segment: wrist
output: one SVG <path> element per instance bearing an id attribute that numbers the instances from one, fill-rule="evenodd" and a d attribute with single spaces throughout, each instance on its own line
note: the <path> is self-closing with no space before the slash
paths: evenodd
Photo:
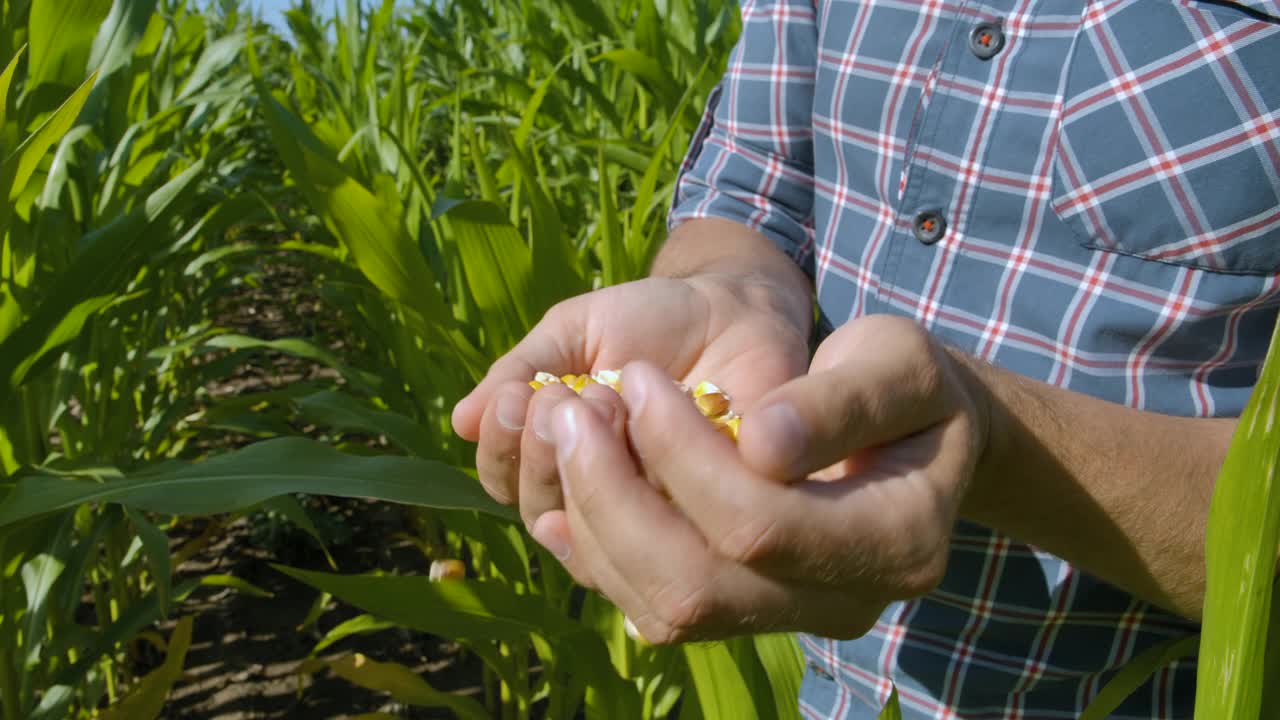
<path id="1" fill-rule="evenodd" d="M 807 337 L 812 326 L 814 312 L 812 283 L 798 265 L 763 234 L 739 223 L 719 218 L 700 218 L 685 222 L 675 228 L 665 242 L 650 271 L 650 276 L 686 280 L 702 286 L 710 284 L 729 289 L 735 301 L 778 315 Z"/>
<path id="2" fill-rule="evenodd" d="M 999 470 L 1007 453 L 1007 445 L 1011 436 L 1008 431 L 1009 423 L 1004 405 L 998 401 L 996 387 L 1002 380 L 1000 373 L 994 366 L 968 354 L 948 348 L 946 352 L 951 361 L 973 415 L 973 449 L 974 457 L 971 474 L 962 488 L 959 504 L 960 515 L 968 519 L 982 521 L 987 519 L 989 506 L 992 501 L 998 502 L 999 492 L 993 488 L 1001 474 Z"/>

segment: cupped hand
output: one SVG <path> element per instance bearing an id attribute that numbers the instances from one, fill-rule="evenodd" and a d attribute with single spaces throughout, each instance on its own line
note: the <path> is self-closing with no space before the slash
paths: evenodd
<path id="1" fill-rule="evenodd" d="M 835 638 L 857 637 L 869 630 L 889 602 L 928 593 L 943 577 L 951 531 L 964 490 L 986 448 L 988 401 L 968 365 L 936 343 L 916 324 L 900 318 L 870 317 L 848 323 L 822 343 L 808 373 L 763 394 L 746 408 L 737 446 L 714 431 L 656 367 L 645 362 L 626 365 L 623 390 L 630 446 L 583 401 L 569 397 L 556 408 L 552 424 L 574 561 L 569 567 L 576 577 L 587 578 L 620 607 L 649 642 L 663 643 L 793 629 Z"/>
<path id="2" fill-rule="evenodd" d="M 705 274 L 681 279 L 651 278 L 595 291 L 563 302 L 552 308 L 521 342 L 493 365 L 482 382 L 453 409 L 454 430 L 463 438 L 478 443 L 476 462 L 479 479 L 488 493 L 502 503 L 517 503 L 528 529 L 573 569 L 563 512 L 563 499 L 550 428 L 552 410 L 567 400 L 579 400 L 568 387 L 550 384 L 535 392 L 527 383 L 538 370 L 560 375 L 620 368 L 632 360 L 643 360 L 670 380 L 692 383 L 709 379 L 731 395 L 735 407 L 743 407 L 806 370 L 808 320 L 794 318 L 795 299 L 783 296 L 783 289 L 759 277 L 728 274 Z M 618 395 L 604 385 L 589 385 L 580 400 L 611 433 L 615 442 L 624 442 L 625 407 Z"/>

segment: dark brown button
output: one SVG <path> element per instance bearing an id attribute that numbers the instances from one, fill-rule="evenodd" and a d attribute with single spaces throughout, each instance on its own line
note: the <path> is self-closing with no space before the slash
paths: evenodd
<path id="1" fill-rule="evenodd" d="M 990 22 L 983 22 L 974 27 L 970 35 L 969 44 L 971 50 L 980 60 L 988 60 L 1000 52 L 1005 43 L 1005 37 L 1000 23 Z"/>
<path id="2" fill-rule="evenodd" d="M 934 244 L 944 235 L 946 228 L 946 222 L 941 213 L 935 210 L 928 210 L 917 213 L 913 222 L 913 233 L 918 240 L 925 244 Z"/>

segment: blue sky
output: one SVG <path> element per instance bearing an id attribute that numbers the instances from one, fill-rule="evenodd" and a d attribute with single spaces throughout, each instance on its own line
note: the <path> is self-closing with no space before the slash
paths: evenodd
<path id="1" fill-rule="evenodd" d="M 265 19 L 278 27 L 284 28 L 282 13 L 293 4 L 293 0 L 250 0 L 250 5 L 255 6 L 261 10 Z"/>

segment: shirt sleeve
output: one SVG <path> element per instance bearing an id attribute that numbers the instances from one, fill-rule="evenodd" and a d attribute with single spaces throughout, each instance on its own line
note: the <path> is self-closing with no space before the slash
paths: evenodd
<path id="1" fill-rule="evenodd" d="M 711 93 L 702 119 L 678 175 L 668 219 L 669 230 L 693 218 L 718 217 L 737 221 L 764 234 L 813 277 L 813 136 L 812 115 L 817 43 L 816 19 L 813 0 L 758 0 L 743 3 L 741 33 L 721 81 Z"/>

